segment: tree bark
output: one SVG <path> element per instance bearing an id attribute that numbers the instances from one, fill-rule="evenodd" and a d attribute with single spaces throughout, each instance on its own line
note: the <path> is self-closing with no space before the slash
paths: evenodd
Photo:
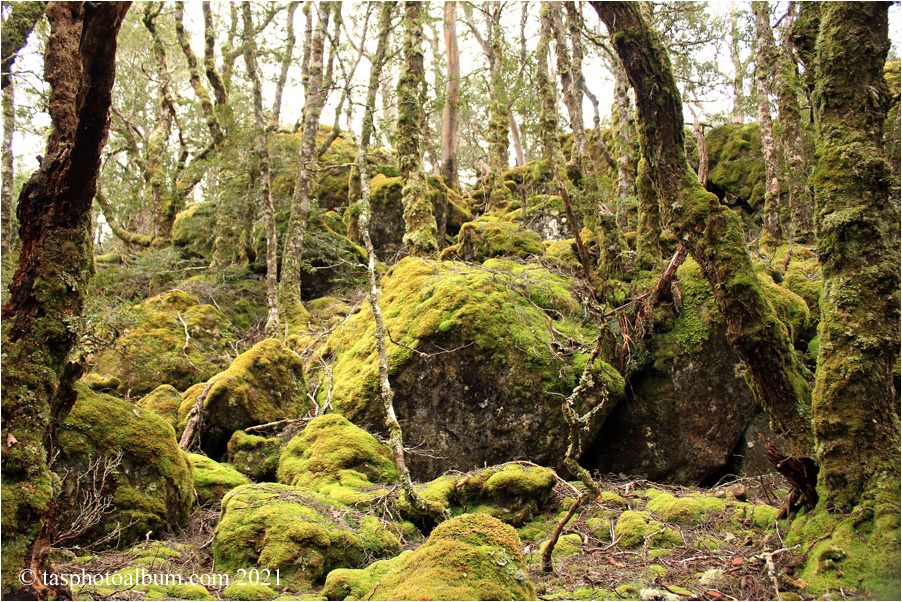
<path id="1" fill-rule="evenodd" d="M 323 2 L 318 9 L 318 23 L 310 45 L 309 64 L 305 67 L 309 77 L 305 82 L 305 102 L 302 120 L 302 136 L 288 228 L 283 249 L 281 277 L 279 285 L 279 312 L 282 323 L 297 327 L 305 312 L 301 302 L 300 277 L 301 262 L 308 216 L 310 209 L 311 194 L 316 165 L 316 139 L 320 116 L 329 92 L 324 87 L 324 45 L 330 17 L 334 6 L 334 2 Z"/>
<path id="2" fill-rule="evenodd" d="M 744 123 L 744 112 L 742 107 L 744 100 L 744 71 L 739 49 L 740 35 L 739 37 L 738 15 L 735 2 L 731 0 L 729 5 L 730 15 L 730 55 L 734 70 L 733 83 L 733 105 L 731 113 L 731 122 L 740 124 Z"/>
<path id="3" fill-rule="evenodd" d="M 447 62 L 447 75 L 446 94 L 442 118 L 441 145 L 441 173 L 446 185 L 453 190 L 460 190 L 457 159 L 458 131 L 460 92 L 460 58 L 456 28 L 457 12 L 455 0 L 446 0 L 444 4 L 444 34 Z"/>
<path id="4" fill-rule="evenodd" d="M 427 256 L 439 251 L 438 230 L 434 208 L 426 189 L 426 180 L 422 160 L 422 135 L 425 112 L 420 100 L 420 91 L 424 78 L 424 58 L 422 48 L 422 20 L 424 16 L 422 3 L 408 0 L 405 5 L 403 51 L 404 68 L 398 83 L 397 153 L 400 174 L 404 181 L 402 194 L 405 229 L 403 240 L 410 254 Z"/>
<path id="5" fill-rule="evenodd" d="M 44 13 L 47 1 L 25 1 L 12 3 L 9 15 L 3 22 L 3 34 L 0 43 L 0 87 L 5 90 L 11 83 L 11 68 L 21 48 L 25 46 L 28 37 Z"/>
<path id="6" fill-rule="evenodd" d="M 775 250 L 783 241 L 783 234 L 780 221 L 780 195 L 779 166 L 781 162 L 774 139 L 769 96 L 770 91 L 768 82 L 769 74 L 776 70 L 774 66 L 776 58 L 771 32 L 769 3 L 762 1 L 756 1 L 752 3 L 755 16 L 757 53 L 756 79 L 757 83 L 757 103 L 765 169 L 765 191 L 763 225 L 761 240 L 761 247 L 768 252 Z"/>
<path id="7" fill-rule="evenodd" d="M 280 74 L 277 83 L 271 121 L 272 127 L 278 127 L 281 113 L 282 98 L 287 79 L 288 71 L 291 65 L 293 49 L 296 43 L 296 38 L 294 30 L 294 16 L 300 2 L 297 0 L 293 0 L 288 3 L 286 17 L 286 41 L 281 50 L 283 54 L 282 58 Z"/>
<path id="8" fill-rule="evenodd" d="M 825 284 L 821 303 L 820 344 L 812 408 L 820 468 L 820 488 L 826 507 L 847 512 L 863 501 L 873 501 L 884 493 L 894 499 L 898 513 L 899 447 L 898 391 L 894 390 L 892 368 L 900 347 L 898 207 L 889 196 L 891 169 L 883 150 L 883 127 L 889 96 L 882 70 L 889 47 L 887 4 L 859 2 L 851 3 L 826 3 L 819 6 L 819 35 L 810 42 L 816 50 L 806 63 L 816 82 L 813 99 L 818 129 L 818 161 L 812 178 L 818 217 L 818 252 Z"/>
<path id="9" fill-rule="evenodd" d="M 76 395 L 71 385 L 80 377 L 84 366 L 70 354 L 77 341 L 85 288 L 92 269 L 91 207 L 103 148 L 107 139 L 118 30 L 130 2 L 89 3 L 51 3 L 46 10 L 51 29 L 45 52 L 45 77 L 51 86 L 48 105 L 53 125 L 41 166 L 24 186 L 18 204 L 22 250 L 7 304 L 2 307 L 4 366 L 2 378 L 3 514 L 10 519 L 3 528 L 2 547 L 4 557 L 2 592 L 5 598 L 31 599 L 70 598 L 68 587 L 47 586 L 42 579 L 44 571 L 52 572 L 48 559 L 55 510 L 53 478 L 48 467 L 48 456 L 55 444 L 55 428 L 70 411 Z M 18 573 L 25 568 L 33 571 L 37 581 L 27 586 L 18 581 Z"/>
<path id="10" fill-rule="evenodd" d="M 746 248 L 739 218 L 728 208 L 720 204 L 716 196 L 705 191 L 686 161 L 681 101 L 666 53 L 656 34 L 649 29 L 636 6 L 622 2 L 592 2 L 593 6 L 610 31 L 614 45 L 623 62 L 637 98 L 638 119 L 643 152 L 652 174 L 662 213 L 674 231 L 685 243 L 711 286 L 718 305 L 728 324 L 728 339 L 748 367 L 747 380 L 769 414 L 775 431 L 786 435 L 800 456 L 812 450 L 812 435 L 809 414 L 810 393 L 786 330 L 764 294 Z"/>
<path id="11" fill-rule="evenodd" d="M 2 149 L 2 163 L 0 163 L 0 257 L 5 260 L 12 246 L 12 216 L 14 176 L 14 159 L 12 151 L 13 132 L 15 127 L 14 98 L 14 84 L 10 84 L 2 88 L 3 134 Z"/>

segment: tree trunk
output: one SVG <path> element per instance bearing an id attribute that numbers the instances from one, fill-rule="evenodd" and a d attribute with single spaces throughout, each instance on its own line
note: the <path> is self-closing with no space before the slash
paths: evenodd
<path id="1" fill-rule="evenodd" d="M 281 48 L 283 54 L 282 58 L 280 75 L 277 83 L 271 121 L 272 127 L 278 127 L 281 113 L 282 96 L 287 80 L 288 71 L 292 61 L 292 55 L 296 40 L 294 29 L 294 16 L 297 8 L 300 3 L 298 0 L 293 0 L 288 3 L 286 14 L 286 40 L 285 45 Z"/>
<path id="2" fill-rule="evenodd" d="M 863 501 L 872 501 L 887 493 L 898 511 L 899 449 L 898 391 L 894 391 L 893 364 L 900 352 L 899 291 L 898 207 L 889 196 L 891 170 L 883 150 L 883 127 L 889 96 L 882 70 L 889 46 L 887 4 L 862 2 L 858 3 L 826 3 L 819 6 L 820 34 L 812 42 L 817 54 L 804 65 L 815 75 L 814 104 L 818 127 L 818 162 L 812 179 L 818 216 L 818 253 L 825 282 L 821 303 L 820 344 L 812 409 L 820 468 L 820 489 L 827 508 L 848 512 Z"/>
<path id="3" fill-rule="evenodd" d="M 729 5 L 731 30 L 730 28 L 730 55 L 734 71 L 733 82 L 733 105 L 731 113 L 731 119 L 733 123 L 744 124 L 744 112 L 742 107 L 744 100 L 744 71 L 739 48 L 740 38 L 738 20 L 738 15 L 735 2 L 732 0 Z"/>
<path id="4" fill-rule="evenodd" d="M 617 163 L 618 179 L 618 187 L 622 206 L 626 199 L 632 196 L 634 191 L 633 184 L 635 178 L 631 159 L 632 155 L 632 143 L 630 137 L 630 129 L 629 125 L 630 111 L 628 92 L 628 80 L 621 61 L 616 57 L 614 66 L 615 84 L 615 92 L 617 115 L 617 135 L 618 159 Z M 622 211 L 623 215 L 621 225 L 626 226 L 626 212 Z"/>
<path id="5" fill-rule="evenodd" d="M 0 163 L 0 207 L 0 257 L 5 260 L 11 248 L 12 233 L 12 216 L 14 176 L 14 159 L 12 149 L 13 133 L 15 125 L 14 100 L 14 84 L 10 83 L 2 89 L 3 136 L 2 149 L 2 163 Z"/>
<path id="6" fill-rule="evenodd" d="M 267 337 L 278 337 L 279 331 L 277 258 L 278 250 L 278 241 L 271 190 L 271 162 L 268 145 L 269 140 L 266 117 L 263 110 L 262 88 L 258 70 L 250 3 L 245 0 L 242 4 L 244 57 L 248 75 L 253 87 L 254 123 L 254 138 L 260 197 L 262 202 L 264 223 L 266 235 L 266 254 L 267 318 L 264 330 Z"/>
<path id="7" fill-rule="evenodd" d="M 800 112 L 798 97 L 798 69 L 790 38 L 791 26 L 785 25 L 784 34 L 771 80 L 776 92 L 778 109 L 778 123 L 780 130 L 779 142 L 784 166 L 783 179 L 790 207 L 793 243 L 806 245 L 814 242 L 814 209 L 812 192 L 808 187 L 808 178 L 811 172 L 811 162 L 805 150 L 801 133 Z"/>
<path id="8" fill-rule="evenodd" d="M 511 199 L 511 193 L 504 184 L 504 173 L 509 167 L 509 126 L 507 94 L 503 78 L 503 32 L 501 24 L 503 2 L 485 2 L 489 33 L 487 42 L 489 49 L 488 55 L 490 71 L 488 143 L 489 147 L 489 164 L 493 183 L 491 193 L 490 206 L 499 207 Z"/>
<path id="9" fill-rule="evenodd" d="M 21 48 L 25 46 L 27 39 L 44 12 L 47 1 L 24 1 L 12 3 L 8 17 L 3 22 L 3 34 L 0 43 L 0 87 L 5 90 L 11 83 L 11 68 Z"/>
<path id="10" fill-rule="evenodd" d="M 770 107 L 768 77 L 775 69 L 774 65 L 776 58 L 772 37 L 768 39 L 771 33 L 769 3 L 761 1 L 752 2 L 756 26 L 757 62 L 756 72 L 758 113 L 765 167 L 765 198 L 761 247 L 768 252 L 773 252 L 783 241 L 783 234 L 780 221 L 780 182 L 778 177 L 780 161 L 773 133 Z"/>
<path id="11" fill-rule="evenodd" d="M 53 125 L 41 166 L 24 186 L 17 203 L 22 250 L 7 304 L 2 308 L 4 365 L 2 377 L 3 514 L 11 519 L 4 524 L 2 546 L 4 558 L 2 592 L 5 598 L 31 599 L 70 598 L 68 587 L 47 586 L 42 579 L 44 571 L 52 572 L 47 559 L 54 528 L 54 480 L 48 467 L 48 456 L 55 444 L 55 427 L 66 417 L 76 398 L 72 385 L 82 374 L 83 365 L 69 355 L 80 335 L 77 323 L 82 311 L 84 291 L 92 269 L 91 209 L 102 152 L 108 134 L 111 94 L 115 73 L 116 39 L 121 22 L 129 6 L 128 2 L 90 3 L 51 3 L 46 10 L 51 29 L 45 52 L 45 77 L 51 86 L 48 105 Z M 35 583 L 24 586 L 17 577 L 22 569 L 34 570 Z"/>
<path id="12" fill-rule="evenodd" d="M 460 86 L 460 58 L 456 28 L 457 12 L 455 0 L 446 0 L 444 4 L 444 34 L 447 62 L 447 75 L 446 94 L 442 118 L 441 145 L 441 173 L 446 185 L 453 190 L 459 190 L 459 183 L 457 157 Z"/>
<path id="13" fill-rule="evenodd" d="M 316 139 L 320 116 L 329 92 L 324 87 L 324 45 L 329 21 L 334 2 L 323 2 L 317 11 L 319 20 L 310 47 L 307 79 L 305 85 L 305 102 L 302 120 L 302 134 L 298 160 L 297 173 L 292 196 L 291 214 L 283 248 L 281 277 L 279 285 L 279 310 L 281 321 L 290 327 L 299 327 L 306 313 L 301 302 L 300 277 L 301 262 L 311 198 L 312 185 L 316 172 Z"/>
<path id="14" fill-rule="evenodd" d="M 703 188 L 686 161 L 681 99 L 672 74 L 666 53 L 656 34 L 648 28 L 637 7 L 625 2 L 591 2 L 610 32 L 616 50 L 622 59 L 637 98 L 638 119 L 644 157 L 650 168 L 662 213 L 675 233 L 683 240 L 711 286 L 718 305 L 728 324 L 728 339 L 748 367 L 747 377 L 753 390 L 771 416 L 774 430 L 787 436 L 800 456 L 812 450 L 812 437 L 809 413 L 810 393 L 786 330 L 764 294 L 747 251 L 739 218 Z"/>
<path id="15" fill-rule="evenodd" d="M 641 155 L 637 169 L 637 179 L 636 184 L 638 204 L 638 213 L 636 261 L 638 269 L 645 270 L 652 270 L 662 259 L 662 249 L 660 244 L 661 224 L 658 198 L 654 188 L 654 183 L 646 159 Z"/>
<path id="16" fill-rule="evenodd" d="M 399 79 L 398 88 L 397 154 L 400 174 L 404 182 L 402 194 L 405 229 L 403 240 L 410 254 L 427 256 L 439 251 L 438 232 L 434 208 L 427 191 L 422 159 L 422 135 L 425 112 L 420 100 L 420 90 L 424 80 L 424 58 L 422 48 L 422 21 L 424 17 L 423 4 L 415 1 L 405 1 L 403 52 L 404 69 Z"/>

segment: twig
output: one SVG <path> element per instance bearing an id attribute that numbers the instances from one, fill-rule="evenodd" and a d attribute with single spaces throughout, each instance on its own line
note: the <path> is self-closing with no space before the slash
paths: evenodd
<path id="1" fill-rule="evenodd" d="M 189 346 L 190 338 L 188 327 L 182 316 L 180 311 L 177 315 L 179 320 L 183 326 L 185 335 L 185 342 L 182 348 L 183 355 L 188 362 L 195 370 L 200 371 L 199 369 L 190 359 L 187 352 L 188 346 Z"/>

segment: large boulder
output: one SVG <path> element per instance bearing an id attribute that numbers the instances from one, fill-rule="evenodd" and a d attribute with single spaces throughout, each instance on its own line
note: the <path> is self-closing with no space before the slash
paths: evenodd
<path id="1" fill-rule="evenodd" d="M 522 458 L 561 469 L 568 442 L 568 430 L 561 411 L 562 396 L 571 393 L 588 361 L 597 326 L 583 322 L 583 307 L 571 288 L 577 284 L 538 266 L 491 258 L 482 267 L 453 262 L 439 263 L 409 256 L 397 264 L 383 282 L 381 305 L 386 328 L 397 344 L 388 341 L 389 367 L 395 409 L 404 428 L 405 444 L 429 449 L 429 454 L 412 455 L 408 461 L 413 474 L 419 478 L 432 478 L 450 468 L 465 470 Z M 378 431 L 383 428 L 384 412 L 380 395 L 373 317 L 368 307 L 348 319 L 341 329 L 336 329 L 320 352 L 323 357 L 335 356 L 331 370 L 333 407 L 355 423 Z M 624 380 L 610 365 L 598 359 L 591 370 L 595 383 L 577 403 L 582 413 L 608 399 L 605 410 L 595 414 L 586 431 L 592 438 L 609 410 L 623 394 Z M 326 387 L 320 387 L 320 404 L 326 403 Z"/>
<path id="2" fill-rule="evenodd" d="M 303 362 L 299 356 L 276 339 L 267 339 L 260 342 L 234 360 L 227 370 L 215 375 L 207 382 L 190 388 L 185 393 L 179 411 L 179 428 L 184 429 L 189 413 L 201 397 L 204 410 L 204 428 L 201 441 L 203 450 L 211 457 L 220 458 L 225 453 L 227 444 L 234 431 L 283 419 L 301 417 L 309 408 Z"/>
<path id="3" fill-rule="evenodd" d="M 81 382 L 75 387 L 78 395 L 72 410 L 60 427 L 58 434 L 60 453 L 52 466 L 62 479 L 58 523 L 58 534 L 74 533 L 63 541 L 66 545 L 93 543 L 110 535 L 107 544 L 128 543 L 144 537 L 147 532 L 157 533 L 178 528 L 186 522 L 194 504 L 192 469 L 185 455 L 178 447 L 173 428 L 153 412 L 118 398 L 92 391 Z"/>
<path id="4" fill-rule="evenodd" d="M 245 485 L 230 492 L 223 500 L 220 520 L 215 533 L 213 552 L 217 568 L 223 571 L 232 571 L 259 566 L 274 571 L 278 569 L 283 584 L 298 589 L 308 588 L 316 582 L 321 582 L 329 571 L 338 568 L 359 568 L 368 559 L 397 555 L 401 550 L 399 540 L 379 519 L 358 512 L 307 489 L 278 484 Z"/>
<path id="5" fill-rule="evenodd" d="M 235 431 L 227 443 L 228 460 L 229 464 L 241 473 L 258 482 L 275 480 L 282 443 L 280 437 L 265 437 L 246 433 L 242 431 Z"/>
<path id="6" fill-rule="evenodd" d="M 652 480 L 677 483 L 699 483 L 718 475 L 728 464 L 736 447 L 744 444 L 743 435 L 760 411 L 757 403 L 744 377 L 744 364 L 727 341 L 725 321 L 716 307 L 708 284 L 694 260 L 688 258 L 678 271 L 678 287 L 682 295 L 682 309 L 677 315 L 669 308 L 657 308 L 654 337 L 647 351 L 651 363 L 631 378 L 627 399 L 612 412 L 584 459 L 590 466 L 604 473 L 640 474 Z M 791 334 L 806 332 L 809 318 L 807 306 L 801 297 L 775 284 L 769 276 L 761 272 L 762 288 Z"/>
<path id="7" fill-rule="evenodd" d="M 277 475 L 279 482 L 295 486 L 304 486 L 346 503 L 353 503 L 364 500 L 367 496 L 361 494 L 358 490 L 368 488 L 374 483 L 389 483 L 398 480 L 398 473 L 391 450 L 370 434 L 351 423 L 339 414 L 327 414 L 314 419 L 281 450 Z"/>
<path id="8" fill-rule="evenodd" d="M 520 540 L 513 528 L 486 514 L 477 513 L 463 515 L 444 522 L 434 529 L 427 542 L 411 554 L 392 563 L 392 567 L 365 598 L 376 600 L 532 600 L 536 598 L 535 591 L 527 573 Z"/>
<path id="9" fill-rule="evenodd" d="M 180 290 L 175 290 L 157 296 L 138 305 L 133 313 L 135 325 L 118 338 L 112 347 L 102 352 L 96 359 L 95 372 L 118 378 L 120 382 L 118 389 L 121 393 L 137 397 L 147 394 L 162 384 L 168 384 L 182 391 L 197 382 L 205 380 L 225 368 L 231 359 L 231 343 L 237 340 L 232 326 L 227 318 L 212 305 L 200 304 L 196 298 Z"/>
<path id="10" fill-rule="evenodd" d="M 545 251 L 542 239 L 538 233 L 523 227 L 516 223 L 489 216 L 483 216 L 471 222 L 464 223 L 457 237 L 457 244 L 449 247 L 442 252 L 442 258 L 456 258 L 468 261 L 480 262 L 493 257 L 526 257 L 543 255 Z"/>
<path id="11" fill-rule="evenodd" d="M 248 478 L 230 466 L 218 463 L 208 457 L 198 454 L 188 453 L 188 458 L 193 468 L 194 484 L 198 504 L 205 507 L 217 506 L 225 494 L 234 489 L 250 482 Z"/>

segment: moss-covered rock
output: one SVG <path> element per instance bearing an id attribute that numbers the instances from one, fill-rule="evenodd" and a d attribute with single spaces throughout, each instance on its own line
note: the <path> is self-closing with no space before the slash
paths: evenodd
<path id="1" fill-rule="evenodd" d="M 113 393 L 116 391 L 121 384 L 121 380 L 113 376 L 108 376 L 97 374 L 95 371 L 84 376 L 82 380 L 90 389 L 100 392 Z"/>
<path id="2" fill-rule="evenodd" d="M 715 497 L 702 497 L 690 496 L 676 497 L 669 493 L 663 493 L 654 497 L 647 505 L 647 509 L 658 514 L 665 522 L 683 524 L 698 524 L 707 513 L 714 513 L 722 511 L 725 506 L 724 501 Z"/>
<path id="3" fill-rule="evenodd" d="M 493 257 L 526 257 L 544 254 L 544 246 L 538 233 L 512 222 L 489 216 L 483 216 L 474 221 L 463 224 L 457 238 L 458 243 L 442 251 L 442 259 L 461 259 L 467 261 L 480 262 Z"/>
<path id="4" fill-rule="evenodd" d="M 666 304 L 655 309 L 654 335 L 646 349 L 645 362 L 638 365 L 630 384 L 628 401 L 615 408 L 587 455 L 591 466 L 603 472 L 642 474 L 652 480 L 680 483 L 698 483 L 720 472 L 732 460 L 734 452 L 760 411 L 744 376 L 745 366 L 728 341 L 725 321 L 714 300 L 709 284 L 695 261 L 688 257 L 677 271 L 677 284 L 681 301 L 679 311 Z M 775 283 L 769 275 L 761 271 L 759 275 L 767 298 L 775 306 L 788 331 L 795 333 L 797 344 L 803 344 L 805 333 L 810 334 L 810 313 L 803 298 Z"/>
<path id="5" fill-rule="evenodd" d="M 75 386 L 78 396 L 72 410 L 59 428 L 60 454 L 54 466 L 63 481 L 60 496 L 59 534 L 65 533 L 75 522 L 84 501 L 96 505 L 107 501 L 111 503 L 110 511 L 101 515 L 98 523 L 85 529 L 66 543 L 91 543 L 120 527 L 122 533 L 109 543 L 128 542 L 144 537 L 146 533 L 177 528 L 187 520 L 194 502 L 191 466 L 177 444 L 173 428 L 154 413 L 112 396 L 97 393 L 80 383 Z M 91 501 L 91 493 L 97 487 L 102 498 Z M 109 473 L 106 479 L 101 478 L 105 467 Z"/>
<path id="6" fill-rule="evenodd" d="M 97 358 L 95 370 L 99 373 L 118 378 L 121 382 L 118 388 L 121 393 L 140 397 L 162 384 L 169 384 L 182 391 L 197 382 L 205 380 L 229 364 L 231 348 L 230 343 L 237 339 L 228 319 L 212 305 L 200 304 L 196 298 L 182 291 L 176 290 L 159 295 L 139 305 L 136 313 L 142 316 L 137 325 L 118 339 L 111 348 L 101 353 Z"/>
<path id="7" fill-rule="evenodd" d="M 227 600 L 246 601 L 272 600 L 278 594 L 270 586 L 263 584 L 254 584 L 233 582 L 221 592 L 222 598 Z"/>
<path id="8" fill-rule="evenodd" d="M 173 245 L 181 251 L 182 255 L 191 258 L 199 258 L 208 259 L 212 256 L 213 238 L 211 234 L 215 231 L 215 224 L 217 209 L 215 200 L 192 204 L 177 214 L 173 224 L 172 237 Z"/>
<path id="9" fill-rule="evenodd" d="M 358 568 L 366 558 L 392 556 L 400 552 L 400 543 L 389 530 L 383 529 L 376 535 L 373 523 L 375 517 L 367 517 L 308 489 L 278 484 L 245 485 L 229 493 L 223 500 L 220 520 L 215 533 L 213 552 L 217 567 L 227 572 L 256 565 L 273 570 L 279 569 L 284 584 L 294 588 L 306 589 L 336 568 Z"/>
<path id="10" fill-rule="evenodd" d="M 182 401 L 182 397 L 178 390 L 167 384 L 158 387 L 140 399 L 136 404 L 139 407 L 152 411 L 175 428 L 178 420 L 178 409 Z"/>
<path id="11" fill-rule="evenodd" d="M 376 586 L 385 574 L 395 566 L 405 561 L 414 553 L 411 549 L 394 558 L 378 561 L 362 569 L 335 569 L 327 575 L 322 593 L 328 600 L 363 599 L 366 594 Z"/>
<path id="12" fill-rule="evenodd" d="M 582 321 L 581 299 L 569 289 L 576 283 L 537 266 L 524 266 L 508 260 L 490 259 L 481 267 L 449 262 L 439 263 L 412 257 L 400 261 L 384 280 L 381 302 L 386 328 L 399 345 L 388 343 L 389 369 L 396 411 L 405 427 L 405 443 L 432 450 L 432 456 L 411 456 L 410 469 L 420 478 L 435 477 L 449 468 L 468 469 L 524 458 L 561 469 L 568 435 L 560 408 L 561 396 L 571 393 L 585 367 L 597 328 Z M 378 429 L 384 426 L 372 313 L 365 307 L 333 332 L 320 354 L 324 357 L 334 354 L 332 403 L 336 410 L 362 426 Z M 592 371 L 595 384 L 579 402 L 581 413 L 609 398 L 608 409 L 623 396 L 624 380 L 609 364 L 597 359 Z M 604 411 L 596 415 L 586 434 L 590 438 L 605 417 Z M 439 353 L 426 358 L 412 350 Z M 325 402 L 325 387 L 320 387 L 321 403 Z"/>
<path id="13" fill-rule="evenodd" d="M 391 450 L 370 434 L 351 423 L 339 414 L 328 414 L 316 418 L 307 424 L 304 430 L 290 441 L 281 451 L 277 476 L 280 483 L 306 487 L 348 504 L 357 502 L 367 498 L 359 490 L 371 487 L 372 483 L 389 483 L 399 478 Z"/>
<path id="14" fill-rule="evenodd" d="M 719 196 L 733 206 L 743 206 L 749 210 L 754 210 L 763 204 L 765 188 L 765 173 L 759 123 L 739 124 L 731 123 L 713 129 L 707 133 L 705 139 L 709 160 L 708 187 Z"/>
<path id="15" fill-rule="evenodd" d="M 646 542 L 646 538 L 650 536 L 648 543 L 650 547 L 670 547 L 682 545 L 682 539 L 679 533 L 660 522 L 651 519 L 648 512 L 644 512 L 628 510 L 622 513 L 618 518 L 614 528 L 614 535 L 619 541 L 618 545 L 625 550 L 643 546 Z"/>
<path id="16" fill-rule="evenodd" d="M 526 571 L 519 538 L 513 528 L 485 514 L 467 514 L 444 522 L 434 530 L 425 544 L 405 558 L 396 563 L 366 597 L 370 599 L 393 600 L 535 600 L 535 591 Z"/>
<path id="17" fill-rule="evenodd" d="M 234 432 L 227 445 L 228 461 L 239 472 L 258 482 L 275 481 L 282 441 L 277 437 L 263 437 L 255 435 L 251 435 L 239 430 Z"/>
<path id="18" fill-rule="evenodd" d="M 299 356 L 276 339 L 267 339 L 257 344 L 234 360 L 228 369 L 212 377 L 206 384 L 193 387 L 185 392 L 183 402 L 179 409 L 179 426 L 183 429 L 191 409 L 203 394 L 205 428 L 203 432 L 202 445 L 204 451 L 212 457 L 221 457 L 226 450 L 227 443 L 234 431 L 282 419 L 302 416 L 310 406 L 306 396 L 307 388 L 303 373 L 303 362 Z"/>
<path id="19" fill-rule="evenodd" d="M 455 501 L 467 508 L 479 507 L 481 512 L 486 512 L 513 526 L 521 526 L 541 511 L 546 509 L 551 499 L 553 489 L 556 483 L 555 474 L 549 469 L 536 466 L 520 464 L 512 462 L 498 467 L 490 467 L 470 474 L 458 480 L 455 486 Z"/>
<path id="20" fill-rule="evenodd" d="M 194 483 L 198 504 L 207 507 L 217 505 L 226 493 L 235 488 L 250 483 L 248 478 L 230 466 L 218 463 L 203 455 L 189 453 L 188 457 L 193 468 Z"/>

